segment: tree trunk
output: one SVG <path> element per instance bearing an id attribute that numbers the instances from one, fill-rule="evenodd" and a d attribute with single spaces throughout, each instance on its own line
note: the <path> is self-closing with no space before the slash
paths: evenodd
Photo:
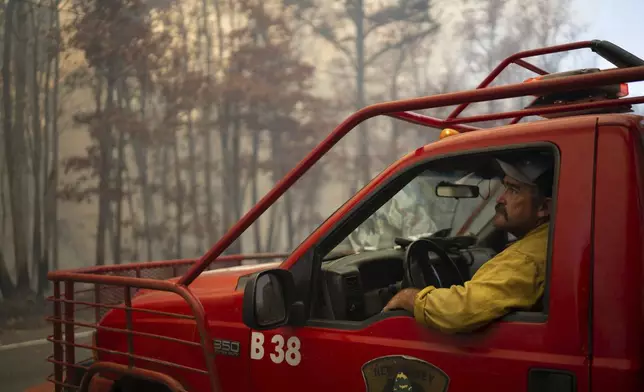
<path id="1" fill-rule="evenodd" d="M 233 206 L 234 210 L 234 221 L 236 222 L 241 218 L 244 196 L 241 191 L 242 177 L 240 153 L 241 129 L 241 109 L 239 104 L 235 104 L 234 109 L 232 136 L 232 150 L 233 152 L 231 170 Z M 237 254 L 242 253 L 242 249 L 241 238 L 238 238 L 230 247 L 230 254 Z"/>
<path id="2" fill-rule="evenodd" d="M 203 233 L 201 230 L 197 200 L 198 189 L 197 186 L 197 181 L 196 146 L 195 135 L 192 116 L 192 110 L 188 110 L 188 127 L 187 131 L 188 135 L 188 145 L 189 163 L 190 167 L 189 171 L 190 191 L 190 202 L 193 215 L 193 227 L 196 246 L 195 253 L 199 255 L 202 251 L 202 237 Z"/>
<path id="3" fill-rule="evenodd" d="M 35 13 L 32 13 L 32 23 L 34 40 L 33 44 L 32 59 L 32 105 L 33 109 L 32 118 L 32 125 L 34 138 L 33 143 L 32 168 L 34 180 L 33 216 L 32 253 L 33 272 L 37 279 L 38 294 L 42 294 L 44 290 L 46 281 L 46 266 L 42 265 L 44 260 L 42 254 L 42 213 L 41 209 L 42 205 L 42 176 L 41 172 L 42 158 L 42 142 L 40 112 L 40 89 L 38 77 L 39 71 L 39 38 L 40 32 L 36 22 Z"/>
<path id="4" fill-rule="evenodd" d="M 221 229 L 223 234 L 231 228 L 231 222 L 233 219 L 233 200 L 231 194 L 234 180 L 234 176 L 231 170 L 233 154 L 230 150 L 230 145 L 229 140 L 231 132 L 232 107 L 233 103 L 225 98 L 218 104 L 218 113 L 220 137 L 221 159 L 222 164 L 221 175 L 221 183 L 222 187 L 221 200 Z M 223 64 L 224 54 L 225 35 L 223 31 L 223 22 L 221 4 L 222 0 L 214 0 L 218 38 L 219 59 Z M 237 26 L 234 9 L 235 0 L 229 0 L 228 5 L 230 13 L 230 29 L 235 30 Z M 236 42 L 234 36 L 228 35 L 229 41 L 227 46 L 231 52 L 234 50 Z M 228 254 L 232 253 L 232 245 L 222 252 Z"/>
<path id="5" fill-rule="evenodd" d="M 220 113 L 220 119 L 219 123 L 222 167 L 221 174 L 222 189 L 221 206 L 222 232 L 224 233 L 230 229 L 232 204 L 232 197 L 230 193 L 233 181 L 230 169 L 231 166 L 232 154 L 229 148 L 230 119 L 231 103 L 225 99 L 221 106 Z M 225 249 L 224 254 L 229 253 L 229 249 Z"/>
<path id="6" fill-rule="evenodd" d="M 293 250 L 294 239 L 296 235 L 294 221 L 293 205 L 292 200 L 292 195 L 289 191 L 284 196 L 285 200 L 284 201 L 285 206 L 286 218 L 287 251 L 289 252 Z"/>
<path id="7" fill-rule="evenodd" d="M 193 233 L 196 244 L 196 253 L 201 253 L 201 237 L 199 219 L 199 215 L 197 203 L 197 182 L 196 177 L 197 173 L 196 156 L 196 145 L 193 124 L 193 106 L 191 105 L 185 112 L 188 118 L 187 131 L 188 155 L 188 161 L 189 167 L 188 178 L 190 190 L 189 195 L 190 208 L 193 214 Z M 183 40 L 183 51 L 184 57 L 182 60 L 183 76 L 189 75 L 189 58 L 190 54 L 188 49 L 189 43 L 185 16 L 182 7 L 179 7 L 180 19 L 180 30 Z"/>
<path id="8" fill-rule="evenodd" d="M 12 281 L 4 259 L 4 256 L 0 248 L 0 294 L 2 294 L 3 299 L 11 299 L 16 297 L 16 288 Z"/>
<path id="9" fill-rule="evenodd" d="M 127 200 L 130 222 L 136 222 L 136 214 L 135 210 L 133 197 L 134 191 L 134 181 L 131 177 L 127 167 L 125 165 L 123 174 L 125 179 L 125 183 L 128 185 Z M 140 260 L 139 255 L 139 240 L 134 236 L 132 236 L 134 244 L 132 251 L 132 259 L 136 261 Z M 152 259 L 148 257 L 147 261 L 152 261 Z"/>
<path id="10" fill-rule="evenodd" d="M 167 228 L 168 222 L 170 221 L 170 217 L 168 213 L 170 202 L 169 179 L 171 173 L 169 161 L 169 147 L 165 143 L 160 146 L 161 164 L 162 171 L 161 176 L 161 204 L 162 218 L 160 224 Z M 173 253 L 168 243 L 166 241 L 165 248 L 164 258 L 168 258 L 173 257 Z"/>
<path id="11" fill-rule="evenodd" d="M 43 191 L 42 195 L 43 203 L 43 248 L 42 252 L 43 258 L 43 266 L 46 271 L 41 271 L 39 278 L 39 283 L 41 279 L 44 286 L 40 287 L 43 291 L 47 289 L 49 285 L 47 281 L 47 274 L 50 268 L 51 234 L 51 193 L 53 192 L 50 180 L 50 152 L 51 148 L 50 144 L 51 114 L 51 90 L 49 86 L 51 78 L 51 72 L 52 62 L 48 52 L 46 52 L 46 70 L 43 84 L 45 89 L 44 94 L 44 121 L 43 162 Z M 50 32 L 53 27 L 53 15 L 50 15 L 51 20 L 50 27 Z"/>
<path id="12" fill-rule="evenodd" d="M 211 121 L 213 102 L 205 102 L 202 109 L 203 121 L 202 129 L 204 140 L 204 167 L 206 208 L 205 221 L 206 239 L 209 245 L 215 242 L 216 237 L 216 233 L 213 210 L 214 206 L 214 201 L 212 185 L 212 161 L 213 157 L 212 148 L 212 136 L 210 127 L 207 125 Z M 202 0 L 203 14 L 203 33 L 205 38 L 206 52 L 206 75 L 210 83 L 212 83 L 212 39 L 209 28 L 209 9 L 207 0 Z M 219 0 L 215 0 L 216 8 Z"/>
<path id="13" fill-rule="evenodd" d="M 204 102 L 203 115 L 204 125 L 202 129 L 204 136 L 204 154 L 205 156 L 204 167 L 206 202 L 206 238 L 208 242 L 208 247 L 216 241 L 217 233 L 217 229 L 215 223 L 214 209 L 215 201 L 213 194 L 212 183 L 212 160 L 213 156 L 212 147 L 212 133 L 209 124 L 212 118 L 212 109 L 215 104 L 214 102 Z M 212 36 L 209 29 L 209 15 L 207 1 L 203 0 L 204 13 L 203 22 L 204 34 L 206 38 L 206 75 L 208 78 L 208 82 L 212 85 L 214 81 L 214 76 L 212 73 Z M 218 7 L 219 0 L 215 0 L 216 7 Z M 224 54 L 220 52 L 220 57 Z M 221 37 L 219 43 L 221 46 Z M 217 23 L 221 23 L 218 19 Z"/>
<path id="14" fill-rule="evenodd" d="M 124 153 L 125 141 L 124 132 L 120 130 L 119 134 L 117 152 L 117 158 L 118 166 L 116 175 L 115 194 L 116 212 L 114 217 L 115 237 L 113 253 L 114 264 L 121 264 L 122 254 L 122 233 L 123 199 L 123 181 L 124 159 Z"/>
<path id="15" fill-rule="evenodd" d="M 391 117 L 391 129 L 389 149 L 388 153 L 389 157 L 388 159 L 393 160 L 397 159 L 398 155 L 398 147 L 399 131 L 401 120 Z M 398 79 L 405 57 L 405 51 L 400 50 L 398 59 L 397 59 L 391 81 L 390 92 L 390 99 L 393 101 L 398 100 Z"/>
<path id="16" fill-rule="evenodd" d="M 24 117 L 25 113 L 26 73 L 26 56 L 27 48 L 26 41 L 16 47 L 12 57 L 13 37 L 26 37 L 26 5 L 18 0 L 10 0 L 7 6 L 7 16 L 5 26 L 3 64 L 4 139 L 6 166 L 8 171 L 9 189 L 13 233 L 14 251 L 17 279 L 17 289 L 20 294 L 31 292 L 28 263 L 27 240 L 27 214 L 25 200 L 28 200 L 25 181 L 27 177 L 26 173 L 27 159 L 24 134 L 25 130 Z M 11 90 L 11 59 L 14 59 L 15 81 L 15 113 L 13 112 Z M 13 25 L 14 9 L 16 17 L 16 26 Z M 15 124 L 12 124 L 11 113 L 14 113 Z"/>
<path id="17" fill-rule="evenodd" d="M 125 169 L 125 160 L 124 156 L 125 142 L 125 129 L 118 129 L 117 161 L 117 165 L 114 194 L 115 194 L 116 212 L 114 215 L 114 222 L 115 234 L 113 250 L 113 256 L 114 264 L 121 264 L 122 256 L 122 227 L 123 205 L 123 173 Z M 124 88 L 121 88 L 118 95 L 120 113 L 123 109 L 123 103 L 127 98 L 124 93 Z"/>
<path id="18" fill-rule="evenodd" d="M 362 109 L 365 105 L 365 56 L 364 52 L 365 48 L 364 25 L 364 0 L 356 0 L 356 13 L 354 21 L 356 29 L 356 39 L 355 43 L 356 47 L 356 110 Z M 369 142 L 369 137 L 367 129 L 362 124 L 358 126 L 356 134 L 359 147 L 356 156 L 356 172 L 359 173 L 358 184 L 358 188 L 367 184 L 371 178 L 370 171 Z"/>
<path id="19" fill-rule="evenodd" d="M 100 156 L 99 171 L 99 213 L 97 225 L 96 249 L 96 265 L 105 265 L 106 236 L 106 232 L 110 211 L 110 176 L 112 161 L 112 132 L 111 122 L 113 114 L 114 100 L 114 86 L 115 82 L 110 71 L 107 83 L 107 96 L 105 104 L 105 109 L 102 114 L 102 124 L 103 129 L 98 130 Z M 97 111 L 100 111 L 100 98 L 97 101 Z M 100 97 L 100 87 L 97 96 Z"/>
<path id="20" fill-rule="evenodd" d="M 271 179 L 274 184 L 282 178 L 284 174 L 282 168 L 281 158 L 282 154 L 281 147 L 282 143 L 281 136 L 282 129 L 273 129 L 270 135 L 270 144 L 272 161 L 271 170 Z M 270 224 L 268 234 L 268 242 L 265 248 L 266 252 L 271 252 L 275 251 L 275 247 L 279 245 L 279 232 L 280 234 L 282 229 L 281 222 L 283 216 L 277 215 L 277 208 L 279 204 L 286 215 L 290 214 L 287 210 L 290 206 L 285 202 L 281 203 L 275 203 L 272 208 L 273 210 L 270 219 Z M 287 191 L 284 197 L 292 191 Z"/>
<path id="21" fill-rule="evenodd" d="M 59 147 L 59 133 L 58 129 L 59 109 L 58 103 L 59 95 L 60 69 L 60 44 L 61 40 L 60 29 L 60 16 L 57 6 L 54 11 L 55 25 L 55 33 L 56 44 L 54 66 L 54 80 L 52 102 L 52 149 L 52 167 L 50 184 L 51 184 L 50 200 L 51 210 L 51 243 L 52 249 L 51 254 L 53 270 L 59 270 L 59 244 L 58 215 L 57 190 L 58 185 Z"/>
<path id="22" fill-rule="evenodd" d="M 260 131 L 256 130 L 253 134 L 252 143 L 252 153 L 249 176 L 251 183 L 251 201 L 253 205 L 256 205 L 258 201 L 258 179 L 259 173 L 258 168 L 259 142 Z M 254 234 L 255 252 L 258 253 L 262 252 L 261 235 L 261 227 L 259 219 L 253 226 Z"/>
<path id="23" fill-rule="evenodd" d="M 277 203 L 272 206 L 272 210 L 270 214 L 269 222 L 269 227 L 267 239 L 266 244 L 264 248 L 266 252 L 274 252 L 274 243 L 279 243 L 280 237 L 279 233 L 281 232 L 279 229 L 281 225 L 281 216 L 278 212 L 281 205 Z"/>
<path id="24" fill-rule="evenodd" d="M 223 198 L 222 212 L 224 233 L 230 229 L 232 221 L 237 221 L 241 215 L 242 197 L 240 190 L 242 181 L 239 162 L 239 154 L 241 121 L 239 117 L 237 103 L 229 101 L 224 102 L 223 116 L 220 129 L 223 168 L 222 172 Z M 239 238 L 224 251 L 225 254 L 233 254 L 241 252 L 241 248 Z"/>
<path id="25" fill-rule="evenodd" d="M 147 260 L 152 260 L 154 256 L 152 252 L 152 234 L 151 230 L 152 210 L 152 193 L 150 189 L 148 167 L 148 147 L 136 137 L 131 137 L 131 143 L 134 154 L 134 158 L 137 166 L 139 180 L 141 184 L 143 209 L 143 219 L 146 255 Z M 140 119 L 143 124 L 146 120 L 147 99 L 149 75 L 144 73 L 140 79 L 141 86 L 140 109 Z M 165 171 L 160 175 L 165 176 Z"/>
<path id="26" fill-rule="evenodd" d="M 174 169 L 176 185 L 176 226 L 175 230 L 176 240 L 176 252 L 175 257 L 178 259 L 182 258 L 182 244 L 183 222 L 183 211 L 184 195 L 183 184 L 181 180 L 179 148 L 180 139 L 178 135 L 178 129 L 175 134 L 175 142 L 173 147 L 174 157 Z"/>
<path id="27" fill-rule="evenodd" d="M 6 160 L 0 158 L 0 239 L 1 243 L 4 243 L 5 237 L 7 230 L 8 215 L 7 206 L 7 198 L 6 191 L 7 193 L 6 168 Z M 4 140 L 2 140 L 2 145 L 4 145 Z M 2 150 L 4 153 L 4 146 Z"/>

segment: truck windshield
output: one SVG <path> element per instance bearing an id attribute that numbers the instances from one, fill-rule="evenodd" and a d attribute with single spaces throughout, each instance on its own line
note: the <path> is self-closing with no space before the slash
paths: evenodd
<path id="1" fill-rule="evenodd" d="M 502 190 L 500 179 L 484 179 L 474 174 L 457 171 L 447 173 L 428 170 L 416 177 L 361 224 L 333 250 L 343 252 L 350 251 L 354 252 L 394 248 L 396 237 L 415 239 L 442 231 L 441 236 L 451 236 L 464 234 L 477 236 L 490 222 L 494 215 L 496 199 Z M 458 199 L 436 196 L 435 187 L 440 181 L 478 186 L 480 194 L 477 198 Z"/>

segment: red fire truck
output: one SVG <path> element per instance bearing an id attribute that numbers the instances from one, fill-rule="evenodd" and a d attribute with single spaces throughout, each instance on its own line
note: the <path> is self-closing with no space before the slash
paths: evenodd
<path id="1" fill-rule="evenodd" d="M 644 117 L 632 113 L 632 105 L 644 103 L 644 97 L 628 97 L 628 83 L 644 80 L 644 61 L 609 42 L 593 40 L 525 51 L 508 57 L 474 90 L 375 104 L 356 112 L 339 125 L 199 260 L 163 261 L 52 272 L 53 293 L 51 378 L 56 390 L 107 391 L 385 391 L 466 392 L 476 391 L 539 392 L 606 391 L 641 392 L 644 382 Z M 499 181 L 492 162 L 532 155 L 551 160 L 555 170 L 553 194 L 554 209 L 549 230 L 545 291 L 538 307 L 511 313 L 485 327 L 466 333 L 446 333 L 420 325 L 408 311 L 381 312 L 388 300 L 403 287 L 422 287 L 431 278 L 441 287 L 464 283 L 483 265 L 513 241 L 491 224 Z M 443 129 L 440 140 L 418 148 L 394 162 L 331 215 L 290 254 L 222 256 L 223 252 L 313 165 L 353 128 L 374 116 L 388 116 L 423 126 Z M 529 62 L 530 57 L 588 48 L 616 66 L 610 70 L 588 69 L 551 74 Z M 521 110 L 464 117 L 460 115 L 470 103 L 531 96 L 535 101 Z M 512 63 L 537 74 L 529 82 L 489 87 L 490 83 Z M 274 259 L 278 262 L 218 269 L 220 263 L 244 259 Z M 447 118 L 438 119 L 419 114 L 418 110 L 458 105 Z M 429 238 L 436 247 L 409 253 L 415 242 Z M 482 129 L 473 125 L 489 120 L 509 120 L 502 125 Z M 409 206 L 417 207 L 416 223 L 405 224 Z M 91 342 L 75 336 L 79 328 L 92 330 Z M 453 262 L 457 269 L 423 268 Z M 529 116 L 539 116 L 538 121 L 521 121 Z"/>

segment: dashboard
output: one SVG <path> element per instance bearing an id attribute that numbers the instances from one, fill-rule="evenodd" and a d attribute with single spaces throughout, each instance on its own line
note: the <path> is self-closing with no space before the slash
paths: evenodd
<path id="1" fill-rule="evenodd" d="M 401 288 L 404 272 L 405 250 L 401 248 L 387 249 L 354 254 L 323 263 L 322 267 L 320 299 L 317 303 L 322 305 L 318 312 L 318 317 L 325 319 L 355 321 L 362 321 L 380 312 L 387 303 Z M 477 269 L 497 253 L 490 248 L 474 247 L 467 247 L 458 249 L 450 249 L 449 254 L 462 271 L 466 271 L 468 280 L 473 276 Z M 438 256 L 432 253 L 428 256 L 433 260 L 440 262 Z"/>

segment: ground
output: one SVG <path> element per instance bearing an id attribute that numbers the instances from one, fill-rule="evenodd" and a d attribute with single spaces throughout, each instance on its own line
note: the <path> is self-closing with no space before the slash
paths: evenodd
<path id="1" fill-rule="evenodd" d="M 3 392 L 23 392 L 36 385 L 43 384 L 49 375 L 53 373 L 53 365 L 46 360 L 53 353 L 52 344 L 45 339 L 52 333 L 50 328 L 43 327 L 24 330 L 5 330 L 0 337 L 0 378 Z M 80 332 L 76 337 L 77 341 L 88 344 L 90 338 L 87 333 Z M 86 350 L 76 349 L 76 358 L 83 359 L 90 357 L 90 353 Z"/>
<path id="2" fill-rule="evenodd" d="M 22 392 L 34 385 L 44 382 L 49 374 L 53 373 L 53 365 L 45 361 L 52 352 L 52 345 L 44 339 L 52 333 L 52 327 L 44 318 L 51 313 L 48 309 L 52 306 L 43 300 L 28 298 L 12 301 L 0 301 L 0 378 L 3 392 Z"/>
<path id="3" fill-rule="evenodd" d="M 11 300 L 0 300 L 0 333 L 5 330 L 42 328 L 48 324 L 45 319 L 51 312 L 51 303 L 49 303 L 43 298 L 39 298 L 34 295 L 27 298 L 22 298 Z"/>

